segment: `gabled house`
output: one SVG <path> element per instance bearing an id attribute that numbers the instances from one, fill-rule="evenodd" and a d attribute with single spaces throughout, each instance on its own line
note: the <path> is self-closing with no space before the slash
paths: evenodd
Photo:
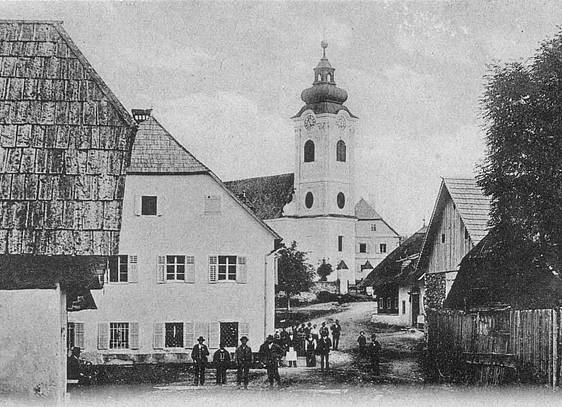
<path id="1" fill-rule="evenodd" d="M 95 307 L 88 290 L 101 288 L 108 258 L 118 253 L 126 167 L 128 163 L 136 129 L 136 124 L 64 30 L 60 21 L 11 21 L 1 20 L 0 25 L 0 269 L 0 341 L 2 348 L 0 359 L 0 393 L 35 394 L 62 401 L 66 387 L 66 333 L 67 309 L 71 311 Z"/>
<path id="2" fill-rule="evenodd" d="M 377 303 L 376 321 L 395 325 L 410 326 L 417 326 L 424 323 L 424 308 L 423 301 L 425 288 L 422 274 L 416 267 L 427 230 L 426 225 L 407 239 L 389 254 L 358 284 L 360 288 L 372 287 Z"/>
<path id="3" fill-rule="evenodd" d="M 475 179 L 469 178 L 443 178 L 436 201 L 417 267 L 418 271 L 425 276 L 426 297 L 425 306 L 429 308 L 441 308 L 446 297 L 457 275 L 461 261 L 466 254 L 486 236 L 488 229 L 488 223 L 490 208 L 490 200 L 482 192 Z"/>
<path id="4" fill-rule="evenodd" d="M 190 352 L 198 337 L 203 336 L 212 351 L 222 342 L 232 351 L 242 335 L 248 336 L 253 347 L 263 342 L 266 335 L 274 332 L 274 289 L 276 274 L 275 250 L 279 236 L 234 195 L 213 172 L 190 153 L 153 117 L 150 110 L 132 110 L 139 125 L 127 174 L 123 210 L 123 219 L 119 254 L 110 258 L 109 269 L 103 291 L 93 293 L 98 310 L 88 310 L 70 317 L 72 330 L 81 333 L 70 340 L 82 347 L 84 357 L 97 364 L 114 363 L 165 363 L 190 362 Z"/>

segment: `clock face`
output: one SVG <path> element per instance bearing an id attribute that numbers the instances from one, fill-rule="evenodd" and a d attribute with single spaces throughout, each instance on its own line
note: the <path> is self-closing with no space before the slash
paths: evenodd
<path id="1" fill-rule="evenodd" d="M 339 115 L 336 120 L 336 125 L 341 129 L 345 129 L 346 125 L 347 127 L 347 122 L 346 118 L 342 115 Z"/>
<path id="2" fill-rule="evenodd" d="M 311 114 L 310 114 L 306 116 L 304 120 L 304 125 L 307 130 L 310 130 L 316 124 L 316 120 L 314 116 Z"/>

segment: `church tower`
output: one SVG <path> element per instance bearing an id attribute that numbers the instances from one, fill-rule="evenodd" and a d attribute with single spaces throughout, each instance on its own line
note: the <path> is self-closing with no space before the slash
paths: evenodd
<path id="1" fill-rule="evenodd" d="M 326 57 L 327 42 L 322 41 L 323 56 L 314 70 L 313 86 L 302 91 L 301 98 L 305 104 L 293 118 L 296 142 L 295 169 L 295 191 L 292 210 L 293 216 L 301 220 L 301 225 L 306 218 L 306 226 L 310 233 L 306 240 L 315 239 L 312 262 L 319 262 L 325 260 L 331 264 L 335 271 L 330 279 L 351 280 L 355 264 L 355 227 L 354 164 L 356 131 L 358 120 L 343 103 L 347 100 L 347 91 L 336 86 L 334 74 L 335 70 Z"/>

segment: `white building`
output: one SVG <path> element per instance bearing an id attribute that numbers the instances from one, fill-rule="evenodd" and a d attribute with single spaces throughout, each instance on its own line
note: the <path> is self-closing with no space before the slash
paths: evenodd
<path id="1" fill-rule="evenodd" d="M 356 273 L 367 260 L 358 265 L 358 259 L 364 260 L 366 253 L 360 253 L 360 243 L 357 238 L 358 231 L 362 233 L 363 223 L 359 226 L 357 222 L 354 165 L 357 133 L 359 129 L 358 120 L 343 103 L 347 100 L 347 91 L 336 87 L 334 71 L 325 54 L 327 43 L 323 42 L 324 55 L 314 70 L 313 86 L 303 91 L 301 97 L 305 104 L 293 118 L 295 133 L 295 172 L 290 174 L 233 181 L 226 183 L 231 190 L 250 207 L 287 242 L 296 241 L 299 249 L 308 252 L 311 263 L 317 268 L 324 260 L 333 266 L 334 272 L 328 277 L 328 281 L 339 281 L 340 292 L 346 292 L 349 284 L 354 284 L 357 278 Z M 378 248 L 389 252 L 398 245 L 399 237 L 390 227 L 389 233 L 383 232 L 379 237 L 389 238 L 388 242 L 377 239 Z M 369 219 L 368 228 L 375 221 L 383 230 L 387 226 L 379 215 L 377 219 Z M 371 245 L 375 244 L 370 234 L 361 236 Z M 370 256 L 375 262 L 384 256 Z"/>
<path id="2" fill-rule="evenodd" d="M 120 255 L 112 258 L 103 291 L 94 294 L 98 308 L 70 316 L 71 344 L 82 347 L 84 356 L 100 364 L 117 358 L 127 361 L 159 362 L 189 360 L 188 353 L 199 335 L 204 335 L 210 348 L 217 348 L 220 341 L 233 350 L 241 335 L 247 335 L 256 347 L 274 328 L 274 301 L 275 265 L 273 250 L 279 236 L 231 193 L 217 177 L 182 146 L 146 111 L 133 111 L 139 125 L 125 187 L 120 246 Z"/>

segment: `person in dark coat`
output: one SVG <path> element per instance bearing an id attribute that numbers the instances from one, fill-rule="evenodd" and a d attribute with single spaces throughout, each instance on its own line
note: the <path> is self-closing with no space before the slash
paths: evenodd
<path id="1" fill-rule="evenodd" d="M 223 385 L 221 384 L 226 384 L 226 377 L 227 369 L 230 363 L 230 354 L 225 348 L 224 343 L 221 343 L 219 349 L 214 353 L 213 358 L 213 362 L 216 368 L 216 384 Z"/>
<path id="2" fill-rule="evenodd" d="M 243 381 L 244 384 L 244 388 L 247 389 L 249 380 L 249 370 L 251 366 L 253 361 L 253 357 L 251 348 L 247 345 L 248 339 L 245 335 L 240 338 L 241 345 L 236 349 L 235 355 L 235 359 L 237 366 L 237 383 L 239 387 Z"/>
<path id="3" fill-rule="evenodd" d="M 201 336 L 198 339 L 198 343 L 194 345 L 192 350 L 191 357 L 194 362 L 195 372 L 195 376 L 194 381 L 195 385 L 204 385 L 205 379 L 205 370 L 208 359 L 209 353 L 208 347 L 202 343 L 206 340 Z"/>
<path id="4" fill-rule="evenodd" d="M 372 370 L 374 375 L 380 375 L 380 354 L 382 346 L 381 346 L 380 342 L 376 340 L 376 336 L 374 333 L 371 337 L 371 342 L 367 350 L 369 357 L 371 370 Z"/>
<path id="5" fill-rule="evenodd" d="M 73 347 L 71 351 L 71 355 L 67 358 L 67 379 L 76 380 L 80 379 L 81 373 L 81 366 L 80 359 L 81 347 Z"/>
<path id="6" fill-rule="evenodd" d="M 365 349 L 367 341 L 367 340 L 364 334 L 364 331 L 361 331 L 359 336 L 357 339 L 357 340 L 359 347 L 359 353 L 363 355 L 365 354 Z"/>
<path id="7" fill-rule="evenodd" d="M 339 341 L 341 333 L 341 327 L 339 323 L 339 320 L 336 320 L 334 324 L 331 327 L 332 336 L 333 340 L 333 350 L 338 350 L 339 346 Z"/>
<path id="8" fill-rule="evenodd" d="M 323 332 L 317 344 L 317 352 L 320 356 L 321 366 L 321 371 L 329 370 L 329 355 L 332 344 L 330 339 L 325 332 Z"/>
<path id="9" fill-rule="evenodd" d="M 283 327 L 281 333 L 280 331 L 281 344 L 285 351 L 288 351 L 288 349 L 291 345 L 290 335 L 287 331 L 285 327 Z"/>
<path id="10" fill-rule="evenodd" d="M 306 345 L 306 366 L 309 367 L 315 367 L 316 365 L 316 355 L 317 343 L 316 339 L 310 333 L 306 339 L 305 347 Z"/>
<path id="11" fill-rule="evenodd" d="M 328 336 L 329 334 L 329 330 L 327 326 L 326 327 L 326 322 L 322 322 L 321 326 L 319 330 L 320 336 L 323 336 L 325 333 L 325 336 Z"/>
<path id="12" fill-rule="evenodd" d="M 275 380 L 279 386 L 281 383 L 278 367 L 279 360 L 283 355 L 284 353 L 281 347 L 280 347 L 274 343 L 274 337 L 271 335 L 269 335 L 266 340 L 261 346 L 259 352 L 260 357 L 262 361 L 266 366 L 267 370 L 269 385 L 273 386 Z"/>

